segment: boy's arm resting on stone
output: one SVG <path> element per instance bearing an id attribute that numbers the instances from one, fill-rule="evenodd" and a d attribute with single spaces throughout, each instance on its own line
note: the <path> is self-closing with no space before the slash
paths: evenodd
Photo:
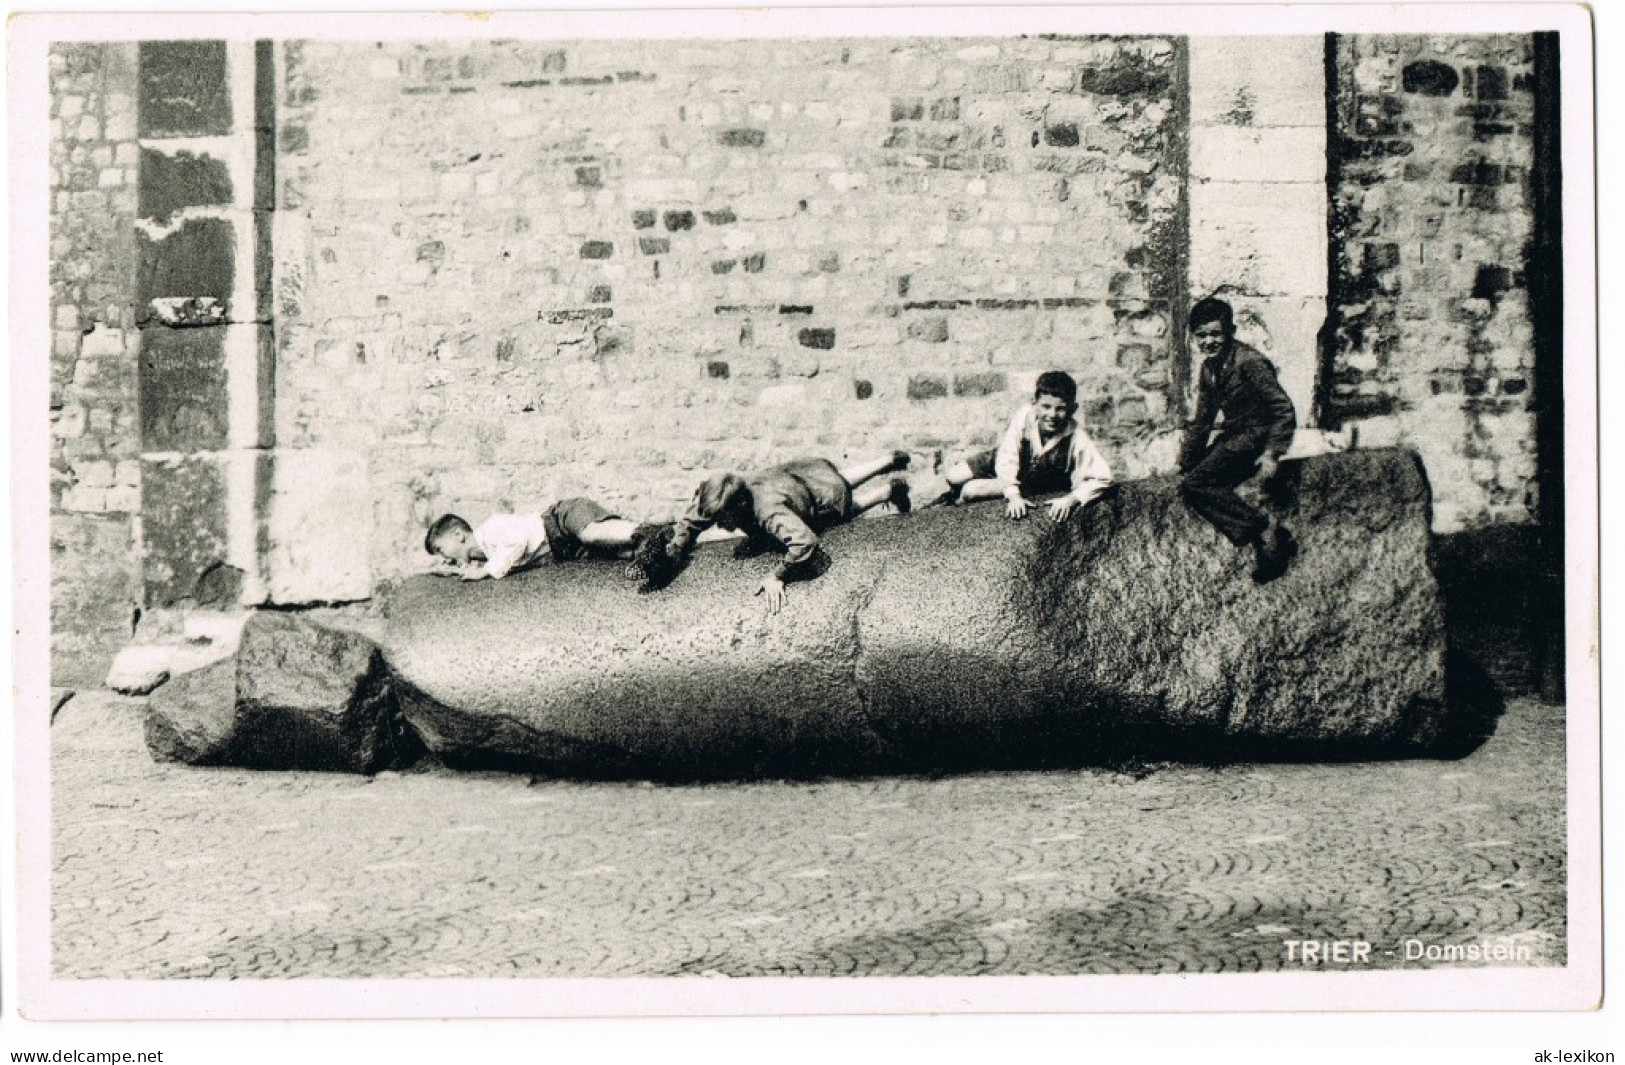
<path id="1" fill-rule="evenodd" d="M 765 534 L 784 544 L 787 553 L 769 576 L 763 580 L 756 594 L 766 594 L 768 614 L 777 614 L 786 603 L 785 584 L 794 580 L 810 579 L 818 574 L 814 561 L 818 553 L 819 537 L 804 521 L 788 510 L 781 510 L 769 515 L 762 525 Z"/>
<path id="2" fill-rule="evenodd" d="M 1093 442 L 1080 426 L 1075 432 L 1073 443 L 1071 491 L 1050 503 L 1050 516 L 1056 520 L 1064 520 L 1076 509 L 1085 507 L 1109 489 L 1115 481 L 1110 466 Z"/>
<path id="3" fill-rule="evenodd" d="M 684 559 L 690 553 L 698 536 L 713 524 L 710 520 L 703 519 L 692 509 L 675 523 L 674 532 L 666 548 L 667 554 L 674 559 Z"/>
<path id="4" fill-rule="evenodd" d="M 772 577 L 778 581 L 783 582 L 809 578 L 815 575 L 814 568 L 810 565 L 816 553 L 820 541 L 818 535 L 796 515 L 788 511 L 778 511 L 768 516 L 763 525 L 764 532 L 785 546 L 786 554 L 774 570 Z"/>
<path id="5" fill-rule="evenodd" d="M 527 546 L 522 542 L 497 539 L 481 544 L 487 557 L 483 567 L 473 566 L 463 575 L 465 580 L 475 580 L 485 578 L 500 579 L 506 576 L 524 555 Z"/>
<path id="6" fill-rule="evenodd" d="M 1003 491 L 1006 499 L 1013 504 L 1023 500 L 1019 483 L 1020 472 L 1021 446 L 1025 433 L 1029 407 L 1023 404 L 1016 412 L 1001 439 L 995 454 L 994 470 L 996 479 L 1004 486 Z"/>

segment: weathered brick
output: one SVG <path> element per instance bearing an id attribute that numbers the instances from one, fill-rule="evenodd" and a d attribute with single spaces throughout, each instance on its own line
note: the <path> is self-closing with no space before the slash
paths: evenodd
<path id="1" fill-rule="evenodd" d="M 949 393 L 948 385 L 946 380 L 942 375 L 929 374 L 910 376 L 906 390 L 907 398 L 911 400 L 928 400 L 946 397 Z"/>
<path id="2" fill-rule="evenodd" d="M 949 329 L 946 315 L 932 315 L 911 320 L 906 327 L 906 335 L 911 339 L 932 343 L 943 343 L 949 339 Z"/>
<path id="3" fill-rule="evenodd" d="M 836 341 L 836 331 L 832 328 L 802 328 L 797 333 L 797 342 L 803 347 L 824 350 L 833 349 Z"/>
<path id="4" fill-rule="evenodd" d="M 954 395 L 961 397 L 982 397 L 1005 392 L 1008 388 L 1008 379 L 1004 373 L 996 371 L 984 371 L 972 373 L 954 375 Z"/>
<path id="5" fill-rule="evenodd" d="M 1403 91 L 1430 96 L 1450 96 L 1460 83 L 1460 76 L 1454 67 L 1436 60 L 1418 60 L 1405 64 L 1402 73 Z"/>
<path id="6" fill-rule="evenodd" d="M 766 138 L 765 132 L 759 129 L 739 128 L 719 131 L 716 136 L 719 144 L 725 147 L 759 148 L 764 145 Z"/>
<path id="7" fill-rule="evenodd" d="M 1044 144 L 1054 147 L 1076 147 L 1080 141 L 1078 130 L 1076 125 L 1072 123 L 1061 123 L 1048 126 L 1043 131 Z"/>

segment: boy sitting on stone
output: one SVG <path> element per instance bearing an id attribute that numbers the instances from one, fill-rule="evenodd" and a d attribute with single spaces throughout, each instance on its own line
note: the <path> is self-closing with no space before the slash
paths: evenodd
<path id="1" fill-rule="evenodd" d="M 1076 422 L 1077 386 L 1071 375 L 1053 369 L 1038 376 L 1032 402 L 1018 408 L 997 447 L 952 465 L 944 474 L 950 487 L 941 502 L 972 501 L 1005 497 L 1007 515 L 1016 521 L 1026 516 L 1031 504 L 1026 496 L 1059 492 L 1066 493 L 1050 501 L 1047 508 L 1049 518 L 1059 523 L 1112 487 L 1112 470 L 1081 425 Z"/>
<path id="2" fill-rule="evenodd" d="M 437 560 L 437 573 L 461 576 L 463 580 L 497 579 L 550 558 L 555 562 L 566 562 L 589 552 L 624 557 L 645 539 L 657 538 L 656 526 L 638 524 L 613 514 L 595 502 L 582 498 L 564 499 L 538 513 L 493 515 L 475 527 L 456 514 L 445 514 L 432 523 L 426 535 L 425 548 Z M 628 577 L 642 576 L 629 570 Z"/>
<path id="3" fill-rule="evenodd" d="M 817 577 L 820 533 L 888 501 L 905 514 L 910 507 L 907 483 L 901 479 L 874 480 L 883 474 L 908 467 L 909 456 L 900 450 L 885 458 L 839 468 L 823 458 L 800 459 L 745 476 L 733 472 L 715 474 L 702 483 L 687 514 L 677 523 L 674 536 L 663 547 L 652 537 L 637 553 L 638 563 L 649 578 L 643 590 L 653 590 L 671 579 L 687 558 L 698 535 L 712 525 L 746 535 L 734 552 L 737 559 L 772 550 L 783 551 L 786 557 L 763 582 L 756 594 L 766 593 L 769 613 L 776 613 L 784 606 L 786 582 Z"/>
<path id="4" fill-rule="evenodd" d="M 1293 403 L 1279 383 L 1275 366 L 1264 354 L 1236 339 L 1233 308 L 1223 300 L 1210 297 L 1193 304 L 1188 316 L 1188 327 L 1196 349 L 1205 357 L 1198 374 L 1196 412 L 1186 430 L 1180 461 L 1182 498 L 1189 508 L 1209 522 L 1237 547 L 1253 547 L 1256 555 L 1253 580 L 1264 584 L 1284 574 L 1298 550 L 1295 537 L 1275 516 L 1259 510 L 1237 495 L 1234 488 L 1254 478 L 1266 483 L 1276 474 L 1281 458 L 1292 446 L 1296 421 Z M 1216 421 L 1220 431 L 1210 442 Z"/>

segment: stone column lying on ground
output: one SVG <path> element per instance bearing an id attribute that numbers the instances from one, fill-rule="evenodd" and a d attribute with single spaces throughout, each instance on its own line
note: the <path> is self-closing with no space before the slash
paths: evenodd
<path id="1" fill-rule="evenodd" d="M 522 768 L 571 774 L 688 778 L 957 769 L 985 766 L 1081 763 L 1143 751 L 1155 757 L 1204 758 L 1382 752 L 1432 741 L 1444 724 L 1445 634 L 1439 589 L 1429 566 L 1429 491 L 1418 461 L 1408 452 L 1371 450 L 1284 464 L 1276 502 L 1301 540 L 1300 556 L 1285 577 L 1261 587 L 1250 580 L 1251 552 L 1237 550 L 1182 505 L 1173 478 L 1135 482 L 1059 527 L 1038 506 L 1024 522 L 1008 521 L 999 502 L 860 520 L 825 536 L 833 565 L 815 581 L 791 584 L 786 611 L 770 618 L 752 593 L 774 560 L 733 561 L 727 543 L 703 547 L 673 586 L 642 597 L 611 562 L 581 562 L 474 585 L 438 577 L 411 578 L 391 591 L 384 642 L 406 717 L 430 750 L 450 765 Z"/>
<path id="2" fill-rule="evenodd" d="M 261 613 L 248 620 L 236 657 L 181 677 L 159 690 L 147 703 L 146 741 L 155 759 L 201 765 L 229 765 L 269 769 L 312 769 L 372 772 L 406 762 L 422 751 L 400 720 L 398 706 L 378 645 L 363 635 L 320 625 L 294 615 Z"/>

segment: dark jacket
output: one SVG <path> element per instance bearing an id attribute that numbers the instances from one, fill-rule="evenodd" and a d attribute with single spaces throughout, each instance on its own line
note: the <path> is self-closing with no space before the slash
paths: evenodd
<path id="1" fill-rule="evenodd" d="M 787 555 L 773 574 L 781 580 L 802 575 L 801 568 L 812 559 L 819 543 L 820 532 L 849 518 L 852 504 L 851 489 L 833 464 L 823 459 L 800 459 L 741 477 L 751 495 L 752 507 L 748 522 L 739 530 L 755 541 L 770 540 L 783 547 Z M 697 502 L 679 522 L 670 548 L 674 554 L 686 553 L 699 533 L 716 522 L 699 515 Z"/>
<path id="2" fill-rule="evenodd" d="M 1263 439 L 1263 450 L 1279 458 L 1291 447 L 1296 421 L 1294 405 L 1278 381 L 1276 367 L 1266 356 L 1242 342 L 1232 341 L 1229 352 L 1204 360 L 1199 372 L 1196 414 L 1188 424 L 1181 452 L 1181 469 L 1188 469 L 1200 461 L 1207 449 L 1209 436 L 1220 413 L 1224 417 L 1221 426 L 1223 434 L 1255 434 Z"/>

